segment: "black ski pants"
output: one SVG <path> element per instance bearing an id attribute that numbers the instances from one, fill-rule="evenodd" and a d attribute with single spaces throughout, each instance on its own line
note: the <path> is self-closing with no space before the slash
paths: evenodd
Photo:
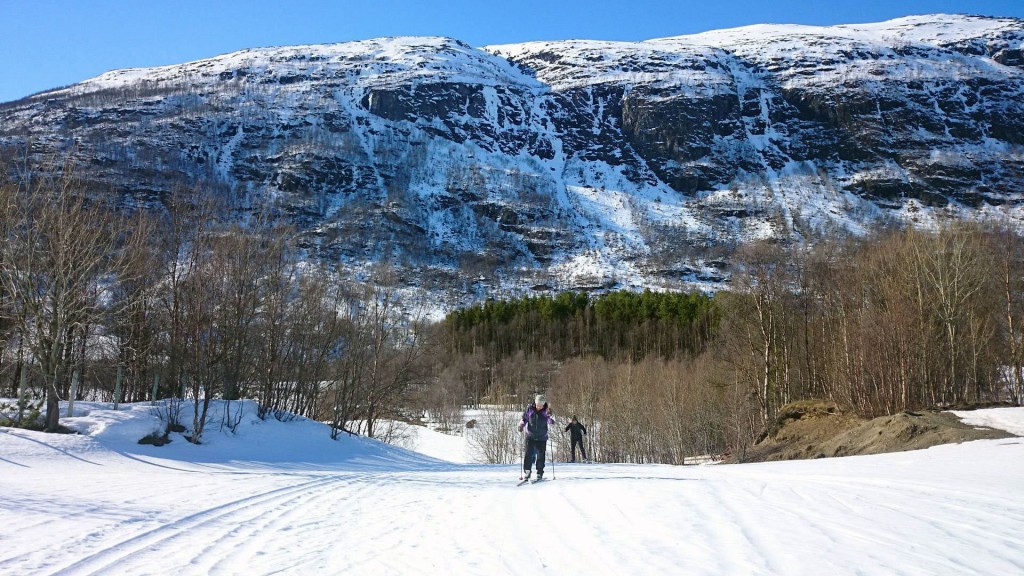
<path id="1" fill-rule="evenodd" d="M 578 446 L 580 451 L 582 459 L 586 461 L 587 457 L 582 437 L 581 438 L 571 437 L 571 448 L 572 462 L 576 462 L 576 451 Z"/>
<path id="2" fill-rule="evenodd" d="M 534 439 L 527 437 L 525 441 L 525 451 L 523 469 L 525 471 L 529 471 L 536 461 L 536 468 L 538 475 L 543 474 L 546 458 L 546 447 L 547 439 Z"/>

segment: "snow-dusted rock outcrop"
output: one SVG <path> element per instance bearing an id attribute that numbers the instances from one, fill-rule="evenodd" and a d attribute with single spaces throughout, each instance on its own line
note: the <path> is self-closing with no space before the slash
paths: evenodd
<path id="1" fill-rule="evenodd" d="M 763 25 L 633 43 L 589 41 L 544 42 L 476 48 L 447 38 L 390 38 L 330 45 L 254 49 L 175 66 L 118 71 L 0 106 L 0 146 L 41 157 L 58 150 L 76 155 L 81 173 L 122 193 L 127 201 L 157 205 L 176 183 L 212 186 L 243 210 L 270 201 L 284 207 L 320 256 L 353 268 L 385 258 L 416 272 L 413 283 L 437 282 L 473 293 L 481 275 L 512 289 L 540 285 L 562 288 L 721 280 L 721 263 L 710 258 L 709 248 L 766 237 L 805 238 L 834 225 L 855 230 L 881 216 L 927 222 L 940 214 L 1020 220 L 1024 172 L 1024 20 L 934 14 L 872 24 L 825 27 Z"/>

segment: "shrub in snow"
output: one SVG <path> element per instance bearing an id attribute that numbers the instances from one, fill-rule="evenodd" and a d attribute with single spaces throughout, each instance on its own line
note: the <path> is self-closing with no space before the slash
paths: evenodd
<path id="1" fill-rule="evenodd" d="M 170 443 L 171 441 L 168 433 L 161 434 L 153 432 L 139 440 L 137 444 L 160 446 Z"/>
<path id="2" fill-rule="evenodd" d="M 155 405 L 153 409 L 153 414 L 162 422 L 163 431 L 162 435 L 166 438 L 171 432 L 181 433 L 187 430 L 181 423 L 181 416 L 183 409 L 183 403 L 181 399 L 177 398 L 168 398 Z M 159 435 L 159 432 L 152 433 Z M 140 439 L 140 443 L 143 443 Z"/>
<path id="3" fill-rule="evenodd" d="M 18 402 L 6 402 L 0 403 L 0 426 L 30 429 L 35 430 L 42 430 L 44 423 L 41 416 L 43 401 L 42 399 L 32 402 L 25 402 L 23 406 L 19 406 Z"/>

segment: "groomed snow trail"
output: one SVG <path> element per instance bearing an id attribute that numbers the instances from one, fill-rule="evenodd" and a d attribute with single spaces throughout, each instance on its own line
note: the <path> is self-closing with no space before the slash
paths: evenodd
<path id="1" fill-rule="evenodd" d="M 1024 527 L 1024 438 L 975 442 L 888 455 L 763 464 L 675 467 L 654 465 L 556 464 L 554 480 L 516 488 L 517 467 L 448 464 L 397 453 L 391 465 L 381 465 L 374 453 L 334 464 L 319 462 L 190 461 L 160 458 L 160 448 L 113 449 L 82 436 L 56 436 L 0 428 L 0 572 L 14 574 L 384 574 L 830 574 L 1024 574 L 1024 550 L 1019 537 Z"/>

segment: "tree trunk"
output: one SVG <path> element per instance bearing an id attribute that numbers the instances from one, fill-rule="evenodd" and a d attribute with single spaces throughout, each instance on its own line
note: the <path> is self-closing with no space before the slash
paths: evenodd
<path id="1" fill-rule="evenodd" d="M 59 429 L 59 397 L 57 391 L 55 378 L 47 387 L 46 401 L 45 432 L 57 432 Z"/>

